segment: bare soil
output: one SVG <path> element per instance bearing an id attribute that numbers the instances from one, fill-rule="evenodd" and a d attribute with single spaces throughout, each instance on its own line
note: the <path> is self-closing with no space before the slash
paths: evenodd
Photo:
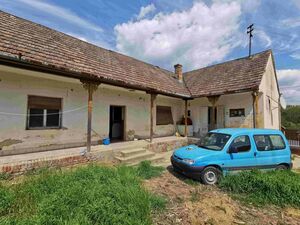
<path id="1" fill-rule="evenodd" d="M 235 225 L 239 224 L 256 225 L 300 225 L 300 209 L 288 208 L 284 209 L 272 206 L 264 207 L 257 207 L 250 205 L 246 205 L 238 201 L 233 199 L 227 194 L 223 192 L 215 186 L 207 186 L 185 178 L 174 172 L 169 167 L 168 171 L 164 172 L 161 176 L 145 181 L 144 185 L 149 190 L 159 195 L 165 196 L 169 201 L 166 210 L 160 213 L 154 213 L 153 218 L 154 224 L 161 225 L 177 224 L 186 225 Z"/>

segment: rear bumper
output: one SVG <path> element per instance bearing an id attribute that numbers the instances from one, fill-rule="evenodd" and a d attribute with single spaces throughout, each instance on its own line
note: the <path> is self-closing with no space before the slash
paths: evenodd
<path id="1" fill-rule="evenodd" d="M 172 156 L 171 157 L 171 163 L 175 171 L 180 173 L 186 176 L 196 180 L 200 180 L 200 177 L 201 173 L 205 167 L 203 166 L 191 166 L 179 161 Z"/>

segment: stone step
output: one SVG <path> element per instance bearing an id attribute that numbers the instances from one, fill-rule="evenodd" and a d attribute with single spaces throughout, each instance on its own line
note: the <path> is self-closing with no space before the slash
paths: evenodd
<path id="1" fill-rule="evenodd" d="M 152 157 L 156 154 L 155 153 L 148 151 L 138 154 L 133 155 L 128 157 L 116 156 L 115 158 L 121 162 L 122 163 L 128 164 L 131 163 L 138 162 L 150 159 Z"/>
<path id="2" fill-rule="evenodd" d="M 140 154 L 143 153 L 147 152 L 146 151 L 146 149 L 144 148 L 134 148 L 136 149 L 131 149 L 123 150 L 120 152 L 122 157 L 127 157 Z"/>
<path id="3" fill-rule="evenodd" d="M 150 158 L 146 160 L 151 162 L 151 165 L 156 166 L 160 166 L 160 164 L 163 160 L 164 162 L 164 156 L 160 155 L 155 155 Z M 141 161 L 134 161 L 136 162 L 128 163 L 129 166 L 133 166 L 138 165 Z M 143 161 L 145 160 L 141 160 Z"/>

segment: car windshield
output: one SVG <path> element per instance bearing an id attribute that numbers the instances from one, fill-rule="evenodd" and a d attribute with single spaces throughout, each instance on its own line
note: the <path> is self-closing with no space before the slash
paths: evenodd
<path id="1" fill-rule="evenodd" d="M 209 133 L 199 142 L 201 143 L 197 146 L 207 149 L 212 150 L 219 151 L 223 149 L 225 145 L 228 141 L 230 137 L 231 136 L 227 134 L 217 133 Z"/>

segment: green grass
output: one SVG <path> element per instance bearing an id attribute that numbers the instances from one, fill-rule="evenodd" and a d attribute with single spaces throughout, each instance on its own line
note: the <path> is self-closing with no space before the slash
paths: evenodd
<path id="1" fill-rule="evenodd" d="M 144 161 L 140 163 L 137 168 L 137 175 L 142 178 L 145 179 L 150 179 L 150 178 L 159 176 L 165 169 L 162 167 L 157 167 L 151 166 L 151 162 L 149 161 Z"/>
<path id="2" fill-rule="evenodd" d="M 274 171 L 268 172 L 252 171 L 250 172 L 243 172 L 239 174 L 235 175 L 227 176 L 222 179 L 219 185 L 222 189 L 231 193 L 236 197 L 249 203 L 250 202 L 257 205 L 262 205 L 271 204 L 279 206 L 290 206 L 300 208 L 300 174 L 295 173 L 290 171 Z"/>
<path id="3" fill-rule="evenodd" d="M 47 225 L 62 224 L 66 225 L 105 224 L 138 224 L 144 225 L 151 224 L 151 211 L 156 210 L 163 210 L 166 204 L 166 199 L 152 194 L 146 191 L 142 186 L 141 182 L 143 178 L 147 178 L 159 175 L 158 169 L 144 163 L 135 168 L 123 166 L 115 168 L 92 165 L 87 167 L 68 171 L 56 170 L 45 170 L 36 175 L 27 175 L 24 182 L 15 185 L 1 184 L 0 189 L 0 224 L 42 224 Z M 145 171 L 146 168 L 153 172 Z"/>

